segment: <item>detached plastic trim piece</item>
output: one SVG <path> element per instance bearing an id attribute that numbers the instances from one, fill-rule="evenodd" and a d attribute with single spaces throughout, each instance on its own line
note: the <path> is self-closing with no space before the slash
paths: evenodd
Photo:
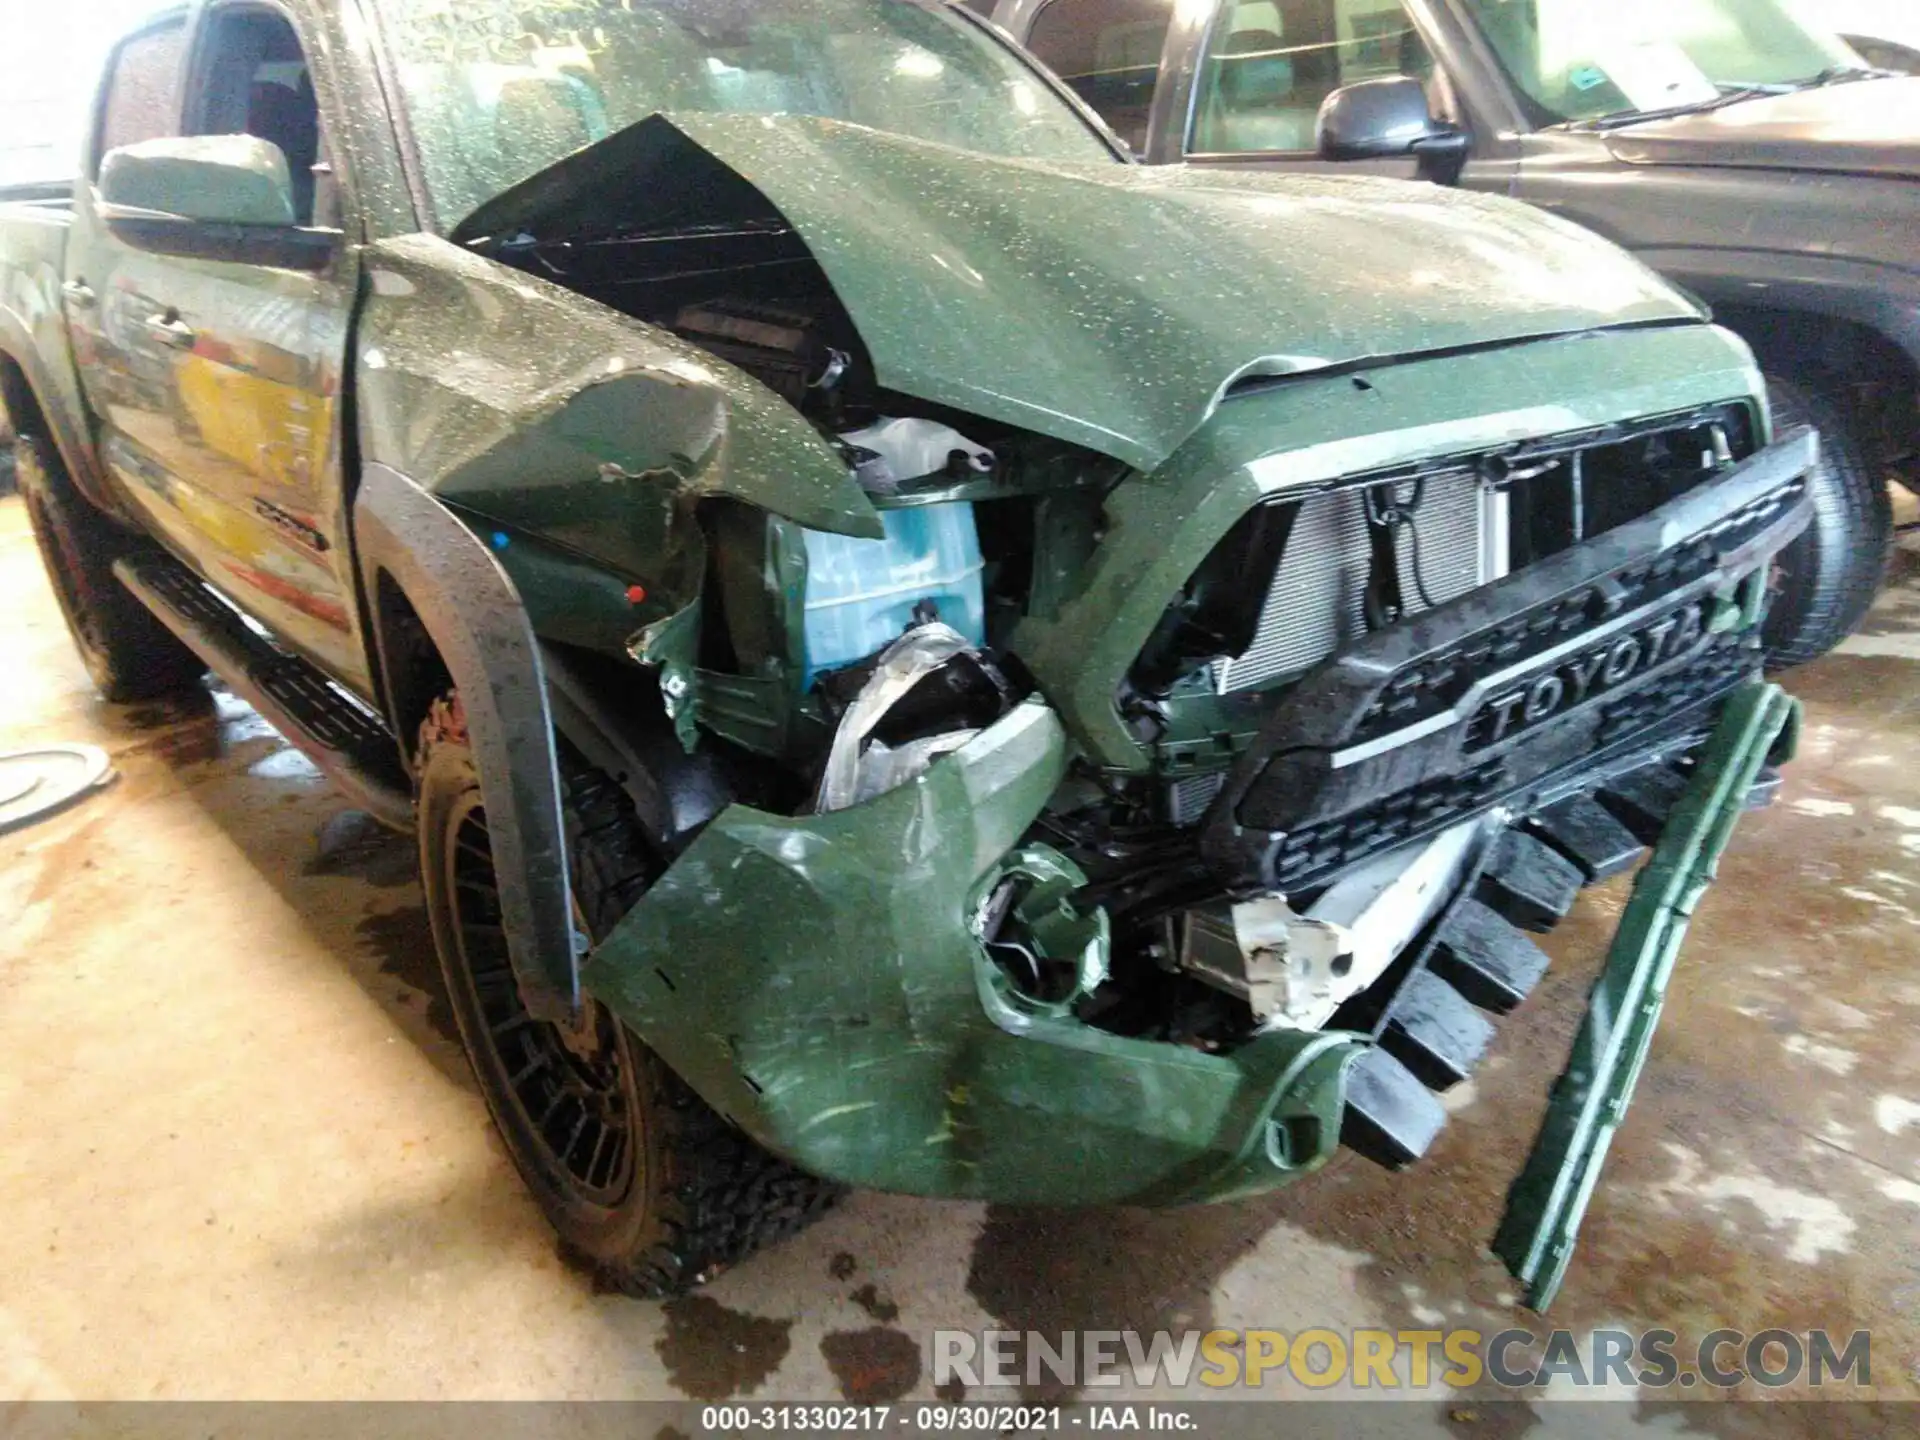
<path id="1" fill-rule="evenodd" d="M 1611 1140 L 1626 1113 L 1659 1020 L 1669 979 L 1696 906 L 1708 888 L 1761 768 L 1790 755 L 1798 731 L 1799 705 L 1775 684 L 1752 684 L 1735 693 L 1659 837 L 1651 860 L 1638 876 L 1575 1040 L 1568 1066 L 1556 1083 L 1530 1157 L 1509 1191 L 1507 1209 L 1491 1247 L 1525 1289 L 1525 1303 L 1537 1311 L 1548 1308 L 1560 1287 Z"/>
<path id="2" fill-rule="evenodd" d="M 116 777 L 107 752 L 90 745 L 53 745 L 0 753 L 0 835 L 34 824 L 101 790 Z"/>

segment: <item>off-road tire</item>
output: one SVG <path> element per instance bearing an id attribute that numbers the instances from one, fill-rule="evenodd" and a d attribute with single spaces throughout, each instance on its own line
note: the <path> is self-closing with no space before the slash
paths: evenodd
<path id="1" fill-rule="evenodd" d="M 110 568 L 115 560 L 149 544 L 112 523 L 76 491 L 54 446 L 40 437 L 22 436 L 15 441 L 15 475 L 40 554 L 65 622 L 89 674 L 102 697 L 116 703 L 152 700 L 194 690 L 206 670 L 205 664 L 117 581 Z"/>
<path id="2" fill-rule="evenodd" d="M 504 941 L 492 950 L 466 932 L 486 925 L 485 897 L 474 888 L 473 829 L 480 783 L 458 694 L 452 692 L 435 703 L 418 731 L 417 780 L 422 881 L 449 999 L 487 1106 L 517 1168 L 559 1236 L 563 1255 L 592 1276 L 598 1288 L 644 1297 L 679 1295 L 761 1247 L 800 1230 L 831 1206 L 843 1190 L 779 1160 L 709 1107 L 628 1029 L 599 1006 L 589 1005 L 600 1102 L 626 1127 L 633 1162 L 624 1182 L 598 1183 L 599 1141 L 582 1177 L 567 1168 L 580 1143 L 570 1140 L 563 1154 L 541 1129 L 525 1092 L 512 1084 L 536 1044 L 568 1063 L 560 1030 L 528 1017 L 506 971 Z M 660 872 L 622 790 L 561 746 L 563 805 L 576 904 L 589 935 L 604 938 Z"/>
<path id="3" fill-rule="evenodd" d="M 1776 430 L 1810 424 L 1820 432 L 1822 459 L 1809 480 L 1814 513 L 1810 528 L 1780 556 L 1771 604 L 1763 632 L 1769 669 L 1781 670 L 1815 659 L 1843 641 L 1863 620 L 1883 581 L 1891 552 L 1893 525 L 1888 482 L 1872 463 L 1863 441 L 1859 415 L 1836 383 L 1767 376 Z"/>

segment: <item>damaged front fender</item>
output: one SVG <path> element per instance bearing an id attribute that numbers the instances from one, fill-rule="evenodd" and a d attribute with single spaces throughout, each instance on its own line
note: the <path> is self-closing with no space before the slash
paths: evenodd
<path id="1" fill-rule="evenodd" d="M 646 591 L 633 630 L 682 608 L 700 592 L 706 555 L 693 507 L 706 497 L 729 496 L 814 529 L 878 539 L 881 521 L 843 461 L 799 414 L 759 383 L 666 331 L 643 325 L 565 289 L 494 263 L 436 237 L 415 235 L 369 246 L 365 266 L 372 293 L 362 321 L 357 388 L 362 456 L 391 466 L 460 510 L 596 562 Z"/>
<path id="2" fill-rule="evenodd" d="M 1225 1056 L 1107 1034 L 1053 1008 L 1010 1000 L 972 926 L 978 898 L 1019 855 L 1020 842 L 1065 774 L 1066 735 L 1051 709 L 1029 701 L 900 788 L 841 811 L 790 818 L 735 805 L 717 817 L 588 959 L 582 981 L 709 1102 L 764 1145 L 812 1172 L 858 1186 L 908 1193 L 1032 1203 L 1170 1203 L 1223 1198 L 1279 1185 L 1322 1164 L 1338 1142 L 1346 1070 L 1363 1043 L 1341 1033 L 1273 1032 Z"/>

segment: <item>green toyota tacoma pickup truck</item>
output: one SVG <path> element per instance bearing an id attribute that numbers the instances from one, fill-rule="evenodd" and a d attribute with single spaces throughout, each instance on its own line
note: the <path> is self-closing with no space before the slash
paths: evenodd
<path id="1" fill-rule="evenodd" d="M 1547 963 L 1532 939 L 1656 833 L 1725 697 L 1757 675 L 1772 560 L 1805 527 L 1812 433 L 1774 434 L 1751 354 L 1648 269 L 1584 231 L 1502 199 L 1383 181 L 1138 167 L 1093 114 L 975 15 L 916 0 L 212 1 L 156 17 L 113 50 L 73 196 L 0 209 L 0 377 L 30 514 L 79 650 L 108 699 L 159 696 L 218 673 L 378 819 L 416 831 L 436 947 L 478 1081 L 520 1170 L 575 1256 L 630 1292 L 675 1290 L 810 1217 L 846 1185 L 1006 1201 L 1175 1203 L 1259 1192 L 1316 1169 L 1343 1143 L 1388 1166 L 1416 1160 L 1447 1118 L 1435 1094 L 1465 1076 Z"/>

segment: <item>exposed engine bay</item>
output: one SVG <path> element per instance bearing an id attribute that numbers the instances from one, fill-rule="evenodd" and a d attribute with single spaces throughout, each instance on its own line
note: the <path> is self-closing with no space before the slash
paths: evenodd
<path id="1" fill-rule="evenodd" d="M 1197 766 L 1179 736 L 1237 729 L 1342 652 L 1639 518 L 1715 476 L 1756 447 L 1755 419 L 1743 405 L 1728 405 L 1363 475 L 1304 495 L 1281 491 L 1249 510 L 1169 601 L 1113 702 L 1139 743 L 1166 761 L 1141 774 L 1080 761 L 1030 835 L 1034 854 L 1064 861 L 1016 867 L 983 898 L 973 921 L 979 940 L 1021 994 L 1113 1032 L 1226 1050 L 1266 1027 L 1366 1026 L 1368 992 L 1404 976 L 1405 958 L 1486 866 L 1504 824 L 1469 799 L 1459 824 L 1385 823 L 1298 883 L 1263 883 L 1207 855 L 1202 824 L 1220 806 L 1237 751 L 1223 746 Z M 763 533 L 749 545 L 719 545 L 701 663 L 711 674 L 760 677 L 780 669 L 763 575 L 742 573 L 737 557 L 786 551 L 799 588 L 803 649 L 787 724 L 729 723 L 741 690 L 718 685 L 702 719 L 744 772 L 764 771 L 759 803 L 824 812 L 859 804 L 911 780 L 971 740 L 1036 688 L 1008 641 L 1023 618 L 1056 607 L 1104 536 L 1103 498 L 1130 473 L 1111 457 L 884 389 L 854 324 L 800 238 L 743 184 L 717 205 L 734 219 L 552 241 L 521 235 L 495 244 L 495 256 L 659 325 L 756 378 L 806 416 L 838 452 L 885 522 L 885 540 L 857 540 L 734 513 L 718 523 Z M 1110 963 L 1090 970 L 1085 928 L 1095 917 L 1110 930 Z M 1254 378 L 1221 399 L 1228 407 L 1280 380 Z"/>

